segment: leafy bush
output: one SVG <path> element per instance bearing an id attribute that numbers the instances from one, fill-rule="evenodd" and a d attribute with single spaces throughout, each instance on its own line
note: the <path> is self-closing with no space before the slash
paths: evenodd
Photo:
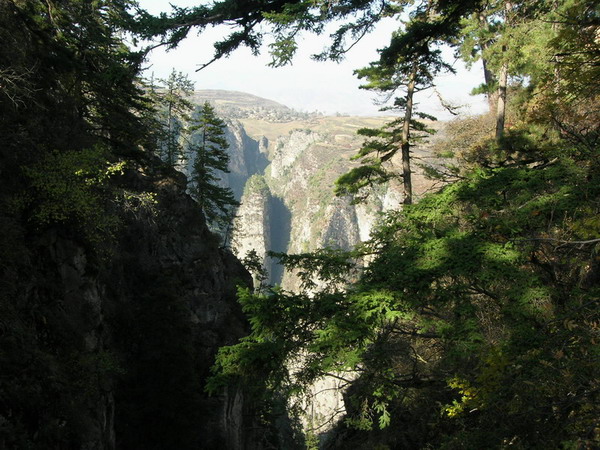
<path id="1" fill-rule="evenodd" d="M 112 235 L 117 224 L 117 218 L 108 211 L 108 203 L 112 198 L 108 183 L 110 178 L 123 172 L 125 162 L 109 162 L 109 151 L 99 146 L 88 149 L 78 151 L 56 152 L 48 154 L 32 166 L 23 169 L 29 179 L 32 189 L 23 200 L 30 209 L 30 220 L 38 227 L 58 224 L 71 226 L 84 234 L 90 242 L 98 243 Z"/>

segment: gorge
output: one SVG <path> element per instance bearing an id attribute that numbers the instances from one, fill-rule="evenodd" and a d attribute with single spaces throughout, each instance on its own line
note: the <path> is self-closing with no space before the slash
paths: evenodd
<path id="1" fill-rule="evenodd" d="M 195 92 L 192 98 L 195 104 L 211 101 L 220 116 L 228 122 L 227 138 L 229 143 L 230 173 L 222 175 L 222 184 L 231 188 L 241 204 L 236 214 L 231 241 L 232 250 L 242 260 L 250 250 L 256 250 L 270 276 L 268 283 L 281 285 L 284 289 L 297 290 L 298 286 L 293 274 L 283 273 L 282 268 L 267 256 L 267 252 L 304 253 L 327 247 L 349 250 L 362 241 L 366 241 L 381 212 L 398 209 L 402 202 L 401 181 L 394 180 L 372 191 L 368 203 L 353 204 L 351 196 L 337 198 L 333 192 L 336 179 L 358 164 L 351 161 L 364 139 L 355 133 L 360 128 L 382 126 L 390 117 L 326 116 L 298 112 L 269 100 L 238 92 L 208 90 Z M 439 165 L 441 160 L 432 153 L 433 141 L 415 148 L 415 194 L 420 197 L 433 183 L 425 177 L 421 165 L 430 166 Z M 190 176 L 193 157 L 188 155 L 184 171 Z M 440 139 L 441 132 L 430 140 Z"/>

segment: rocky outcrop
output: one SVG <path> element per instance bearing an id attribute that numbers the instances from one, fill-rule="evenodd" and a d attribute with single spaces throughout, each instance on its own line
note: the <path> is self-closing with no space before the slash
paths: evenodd
<path id="1" fill-rule="evenodd" d="M 281 137 L 276 141 L 274 154 L 271 166 L 271 177 L 275 179 L 285 177 L 293 165 L 296 167 L 299 165 L 294 165 L 295 161 L 314 143 L 322 139 L 320 135 L 309 130 L 296 130 L 286 137 Z"/>
<path id="2" fill-rule="evenodd" d="M 352 163 L 346 158 L 340 157 L 340 151 L 349 146 L 358 145 L 348 143 L 352 136 L 346 135 L 340 144 L 340 135 L 316 132 L 306 129 L 293 130 L 286 136 L 281 136 L 273 143 L 263 136 L 257 141 L 248 137 L 240 122 L 228 120 L 228 136 L 230 161 L 230 174 L 223 174 L 223 184 L 231 188 L 241 201 L 233 227 L 232 247 L 237 257 L 242 259 L 253 249 L 261 258 L 270 277 L 267 281 L 271 284 L 281 284 L 285 289 L 296 290 L 299 282 L 293 274 L 284 274 L 282 268 L 265 255 L 269 251 L 296 253 L 311 251 L 324 246 L 345 249 L 349 249 L 368 238 L 380 211 L 398 207 L 402 198 L 394 186 L 372 193 L 375 200 L 370 206 L 354 205 L 351 197 L 337 198 L 332 194 L 335 180 L 349 169 Z"/>
<path id="3" fill-rule="evenodd" d="M 271 228 L 271 213 L 270 209 L 271 199 L 271 193 L 262 176 L 258 175 L 253 175 L 246 184 L 242 202 L 237 212 L 233 227 L 234 231 L 232 239 L 232 249 L 239 258 L 244 259 L 251 251 L 255 251 L 266 270 L 271 271 L 270 262 L 266 253 L 272 249 Z M 259 280 L 254 280 L 255 288 Z"/>
<path id="4" fill-rule="evenodd" d="M 260 144 L 255 140 L 250 138 L 246 133 L 240 121 L 228 119 L 227 122 L 226 138 L 229 144 L 228 154 L 230 158 L 229 168 L 230 172 L 225 177 L 227 181 L 226 185 L 231 188 L 237 200 L 241 199 L 242 194 L 247 180 L 254 174 L 263 174 L 268 162 L 265 152 L 261 151 Z"/>
<path id="5" fill-rule="evenodd" d="M 249 250 L 256 250 L 272 274 L 268 282 L 282 285 L 285 289 L 295 290 L 300 286 L 292 274 L 283 274 L 281 269 L 266 257 L 266 251 L 297 253 L 311 251 L 324 247 L 348 249 L 368 239 L 382 212 L 400 208 L 402 204 L 402 186 L 397 179 L 371 190 L 368 203 L 354 205 L 351 197 L 335 198 L 333 192 L 336 179 L 357 165 L 351 159 L 362 145 L 363 138 L 355 133 L 363 127 L 378 128 L 388 120 L 383 118 L 321 117 L 314 115 L 294 115 L 289 108 L 271 101 L 243 93 L 212 90 L 196 92 L 193 97 L 196 102 L 210 101 L 227 124 L 226 136 L 229 144 L 230 172 L 220 174 L 221 186 L 231 188 L 237 200 L 241 202 L 233 233 L 235 255 L 243 259 Z M 246 182 L 254 175 L 263 175 L 269 194 L 269 199 L 256 197 L 255 192 L 245 193 Z M 415 198 L 429 189 L 432 183 L 423 176 L 423 171 L 413 162 L 413 184 Z M 431 151 L 422 145 L 412 149 L 413 156 L 435 167 L 439 162 L 431 158 Z M 187 155 L 187 165 L 183 171 L 190 177 L 194 155 Z M 398 166 L 397 172 L 401 173 L 401 156 L 397 155 L 389 162 Z M 253 131 L 250 138 L 245 127 Z M 262 114 L 251 113 L 260 110 Z"/>
<path id="6" fill-rule="evenodd" d="M 210 397 L 201 394 L 216 352 L 220 346 L 236 343 L 248 330 L 236 300 L 236 286 L 250 284 L 249 275 L 231 253 L 218 247 L 218 240 L 206 229 L 200 209 L 185 193 L 185 178 L 173 171 L 168 175 L 148 173 L 140 169 L 128 172 L 127 186 L 141 184 L 138 189 L 156 193 L 157 205 L 145 211 L 125 211 L 127 226 L 112 264 L 110 292 L 115 304 L 115 345 L 135 366 L 135 378 L 125 378 L 116 394 L 123 405 L 146 405 L 152 413 L 140 415 L 117 411 L 117 427 L 136 422 L 145 429 L 154 421 L 156 430 L 172 428 L 183 428 L 179 434 L 188 434 L 187 441 L 170 443 L 171 448 L 186 448 L 201 444 L 201 448 L 242 448 L 244 415 L 243 396 L 242 392 L 230 392 L 224 397 Z M 137 329 L 139 341 L 131 334 L 131 327 L 121 328 L 122 311 L 129 311 L 135 317 L 141 315 L 147 324 Z M 183 425 L 174 420 L 172 407 L 189 411 L 178 419 L 184 421 Z M 145 377 L 148 391 L 140 397 L 140 377 Z M 122 434 L 129 436 L 141 431 L 126 426 Z M 145 370 L 154 358 L 157 371 Z M 161 403 L 167 401 L 171 405 L 162 412 Z M 165 354 L 160 357 L 154 356 L 160 347 Z M 133 352 L 130 347 L 132 342 L 139 346 Z M 191 432 L 185 427 L 186 423 L 196 431 Z"/>
<path id="7" fill-rule="evenodd" d="M 274 195 L 280 198 L 290 214 L 289 238 L 284 251 L 291 253 L 301 253 L 327 247 L 349 250 L 362 241 L 368 239 L 379 212 L 394 206 L 393 199 L 398 195 L 386 189 L 372 193 L 379 199 L 368 207 L 361 205 L 353 205 L 351 197 L 335 197 L 333 192 L 335 181 L 351 167 L 351 161 L 339 155 L 348 145 L 347 139 L 340 145 L 338 135 L 319 133 L 300 128 L 277 140 L 272 162 L 266 171 L 266 181 Z M 285 273 L 282 278 L 282 285 L 285 289 L 297 290 L 300 282 L 292 273 Z"/>
<path id="8" fill-rule="evenodd" d="M 254 139 L 249 137 L 242 123 L 231 112 L 231 108 L 238 104 L 246 110 L 256 103 L 269 110 L 282 112 L 284 107 L 238 93 L 223 93 L 219 91 L 199 91 L 195 99 L 208 99 L 217 107 L 227 124 L 226 137 L 229 144 L 229 173 L 220 174 L 220 185 L 231 188 L 241 205 L 237 212 L 232 239 L 232 247 L 238 258 L 244 258 L 250 249 L 256 251 L 270 274 L 269 284 L 281 284 L 285 289 L 296 290 L 299 284 L 292 274 L 283 274 L 283 270 L 265 255 L 268 250 L 295 253 L 310 251 L 326 246 L 347 249 L 367 239 L 380 211 L 397 207 L 400 203 L 399 194 L 393 185 L 372 194 L 378 199 L 368 207 L 353 205 L 350 197 L 334 198 L 333 187 L 336 179 L 351 168 L 353 163 L 348 159 L 360 145 L 360 138 L 353 134 L 354 128 L 330 129 L 326 126 L 319 126 L 317 131 L 310 128 L 315 125 L 311 120 L 306 127 L 293 129 L 271 141 L 264 136 Z M 264 176 L 261 182 L 266 189 L 260 192 L 245 188 L 254 175 Z M 189 154 L 183 171 L 189 178 L 195 155 Z M 258 129 L 273 121 L 264 115 Z"/>

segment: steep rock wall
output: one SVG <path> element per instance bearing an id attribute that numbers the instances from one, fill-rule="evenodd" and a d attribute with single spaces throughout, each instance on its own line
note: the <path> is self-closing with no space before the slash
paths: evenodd
<path id="1" fill-rule="evenodd" d="M 197 206 L 185 193 L 185 177 L 154 162 L 129 168 L 116 183 L 128 192 L 153 192 L 157 202 L 145 208 L 122 202 L 113 205 L 121 222 L 117 240 L 100 242 L 91 246 L 70 228 L 54 227 L 35 229 L 10 214 L 0 213 L 3 234 L 0 240 L 0 374 L 0 448 L 65 448 L 99 450 L 151 448 L 250 448 L 252 439 L 246 431 L 251 413 L 241 390 L 209 398 L 204 392 L 204 383 L 219 346 L 234 343 L 248 331 L 235 297 L 235 284 L 250 285 L 250 277 L 233 255 L 219 248 L 216 240 L 206 228 Z"/>
<path id="2" fill-rule="evenodd" d="M 335 180 L 349 169 L 350 163 L 344 150 L 348 143 L 346 138 L 341 145 L 338 135 L 301 129 L 293 131 L 287 136 L 278 138 L 271 163 L 266 172 L 266 180 L 273 194 L 282 200 L 290 214 L 290 235 L 285 252 L 294 253 L 311 251 L 324 247 L 338 248 L 347 250 L 369 237 L 373 225 L 379 212 L 383 209 L 384 202 L 380 202 L 368 208 L 352 204 L 351 197 L 336 197 L 333 193 Z M 298 290 L 299 280 L 292 273 L 285 273 L 282 278 L 282 287 L 291 290 Z M 384 190 L 381 195 L 385 197 L 388 192 Z"/>
<path id="3" fill-rule="evenodd" d="M 254 139 L 249 137 L 241 121 L 223 115 L 227 125 L 226 136 L 229 146 L 229 173 L 220 173 L 220 185 L 231 188 L 241 205 L 237 213 L 232 239 L 232 247 L 237 258 L 244 258 L 249 250 L 255 250 L 262 260 L 271 276 L 267 281 L 272 284 L 281 284 L 284 288 L 294 290 L 298 288 L 298 283 L 293 275 L 283 273 L 282 269 L 265 255 L 268 250 L 294 253 L 311 251 L 324 246 L 347 249 L 368 238 L 379 212 L 397 206 L 399 202 L 393 188 L 374 194 L 381 197 L 375 205 L 365 208 L 359 205 L 352 205 L 349 197 L 338 199 L 333 196 L 334 181 L 352 166 L 349 157 L 360 145 L 359 138 L 346 130 L 342 132 L 321 127 L 318 131 L 311 130 L 309 122 L 305 128 L 295 128 L 271 141 L 264 136 Z M 247 182 L 254 176 L 263 174 L 268 196 L 246 189 Z M 182 170 L 190 179 L 194 158 L 194 154 L 188 154 Z M 259 128 L 266 127 L 270 119 L 268 115 L 261 117 Z M 229 109 L 221 109 L 222 113 L 227 114 Z M 216 96 L 213 100 L 219 106 Z"/>
<path id="4" fill-rule="evenodd" d="M 129 171 L 128 186 L 136 183 L 149 184 L 157 195 L 157 210 L 129 214 L 127 226 L 110 277 L 116 303 L 114 320 L 116 324 L 115 345 L 136 363 L 136 376 L 124 379 L 119 392 L 125 413 L 120 415 L 117 407 L 117 424 L 127 424 L 122 434 L 131 436 L 153 424 L 155 432 L 182 426 L 181 435 L 189 434 L 187 441 L 171 443 L 172 448 L 193 448 L 199 445 L 203 448 L 242 448 L 243 401 L 240 393 L 230 392 L 227 398 L 209 397 L 203 394 L 204 383 L 217 350 L 220 346 L 234 343 L 246 333 L 246 325 L 236 300 L 235 288 L 237 284 L 249 285 L 249 276 L 232 254 L 219 248 L 216 240 L 206 228 L 199 208 L 185 193 L 185 178 L 174 171 L 167 175 Z M 123 311 L 129 312 L 133 320 L 141 314 L 147 324 L 139 327 L 122 324 Z M 141 402 L 150 413 L 129 414 L 125 407 L 129 404 L 139 407 Z M 188 411 L 171 421 L 174 409 Z M 130 441 L 131 449 L 139 445 L 138 441 Z M 131 349 L 132 341 L 138 348 Z M 157 371 L 150 369 L 157 364 Z"/>
<path id="5" fill-rule="evenodd" d="M 369 206 L 353 205 L 350 197 L 336 198 L 333 194 L 334 181 L 347 170 L 351 164 L 343 151 L 351 137 L 346 135 L 340 144 L 340 135 L 330 135 L 305 129 L 292 130 L 287 136 L 281 136 L 271 143 L 264 137 L 257 142 L 249 138 L 240 130 L 238 122 L 227 136 L 244 136 L 243 140 L 230 138 L 231 174 L 236 174 L 240 183 L 246 183 L 246 188 L 240 198 L 242 203 L 238 211 L 233 234 L 233 249 L 238 258 L 244 258 L 250 249 L 256 251 L 263 261 L 267 270 L 271 275 L 268 282 L 272 284 L 281 284 L 285 289 L 296 290 L 299 282 L 293 274 L 283 273 L 282 269 L 265 255 L 268 250 L 293 253 L 308 252 L 324 246 L 348 249 L 368 238 L 380 211 L 398 207 L 402 200 L 395 185 L 372 193 L 376 201 Z M 264 163 L 267 153 L 273 158 L 266 167 L 251 162 L 257 160 Z M 261 189 L 248 188 L 259 174 Z"/>
<path id="6" fill-rule="evenodd" d="M 270 211 L 271 195 L 270 191 L 263 178 L 259 175 L 254 175 L 246 184 L 245 190 L 243 196 L 243 201 L 238 209 L 233 227 L 234 231 L 232 239 L 232 246 L 233 250 L 238 257 L 244 259 L 252 250 L 256 253 L 264 267 L 269 271 L 271 270 L 270 262 L 267 256 L 267 252 L 272 249 L 271 226 L 270 220 L 272 215 Z M 254 280 L 255 288 L 259 280 Z"/>
<path id="7" fill-rule="evenodd" d="M 225 176 L 227 180 L 227 186 L 232 189 L 237 200 L 241 199 L 246 181 L 254 174 L 262 174 L 268 163 L 264 143 L 261 147 L 260 143 L 248 136 L 245 131 L 242 124 L 238 120 L 228 119 L 227 122 L 226 138 L 229 144 L 228 152 L 230 159 L 229 169 L 230 173 Z"/>

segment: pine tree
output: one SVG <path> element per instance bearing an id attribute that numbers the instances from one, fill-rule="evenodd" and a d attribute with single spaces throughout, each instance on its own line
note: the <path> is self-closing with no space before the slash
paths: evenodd
<path id="1" fill-rule="evenodd" d="M 186 75 L 173 69 L 168 79 L 158 79 L 158 85 L 154 87 L 154 82 L 150 82 L 150 90 L 149 94 L 157 107 L 157 141 L 158 153 L 162 160 L 173 167 L 179 164 L 185 157 L 184 147 L 181 142 L 181 137 L 189 132 L 184 124 L 190 119 L 189 114 L 193 108 L 193 104 L 186 98 L 193 92 L 194 84 Z"/>
<path id="2" fill-rule="evenodd" d="M 357 134 L 369 137 L 353 159 L 360 159 L 362 164 L 341 177 L 336 184 L 336 195 L 356 194 L 363 188 L 370 185 L 385 182 L 396 176 L 393 167 L 385 167 L 385 162 L 390 162 L 397 152 L 401 149 L 402 170 L 400 175 L 403 180 L 404 204 L 411 204 L 413 199 L 412 190 L 412 178 L 410 150 L 414 143 L 433 133 L 424 122 L 414 119 L 414 115 L 422 119 L 436 120 L 433 116 L 416 111 L 414 105 L 414 94 L 432 87 L 435 75 L 444 70 L 452 71 L 451 67 L 442 61 L 440 50 L 435 48 L 433 38 L 427 37 L 420 40 L 414 39 L 411 48 L 402 51 L 391 60 L 383 57 L 378 61 L 365 68 L 355 71 L 359 78 L 366 79 L 366 84 L 360 87 L 384 94 L 390 99 L 399 90 L 402 95 L 394 99 L 393 105 L 381 109 L 401 112 L 402 116 L 377 129 L 360 129 Z M 428 4 L 423 9 L 419 9 L 412 13 L 408 26 L 425 23 L 431 12 Z M 395 36 L 402 36 L 401 31 Z"/>
<path id="3" fill-rule="evenodd" d="M 192 135 L 189 146 L 189 153 L 193 155 L 193 160 L 191 182 L 191 193 L 202 209 L 208 224 L 212 229 L 223 234 L 226 241 L 228 232 L 233 216 L 233 208 L 239 205 L 230 189 L 219 185 L 219 173 L 229 173 L 228 165 L 229 161 L 227 150 L 229 146 L 225 136 L 226 123 L 217 116 L 214 108 L 206 101 L 193 118 L 190 128 Z"/>

